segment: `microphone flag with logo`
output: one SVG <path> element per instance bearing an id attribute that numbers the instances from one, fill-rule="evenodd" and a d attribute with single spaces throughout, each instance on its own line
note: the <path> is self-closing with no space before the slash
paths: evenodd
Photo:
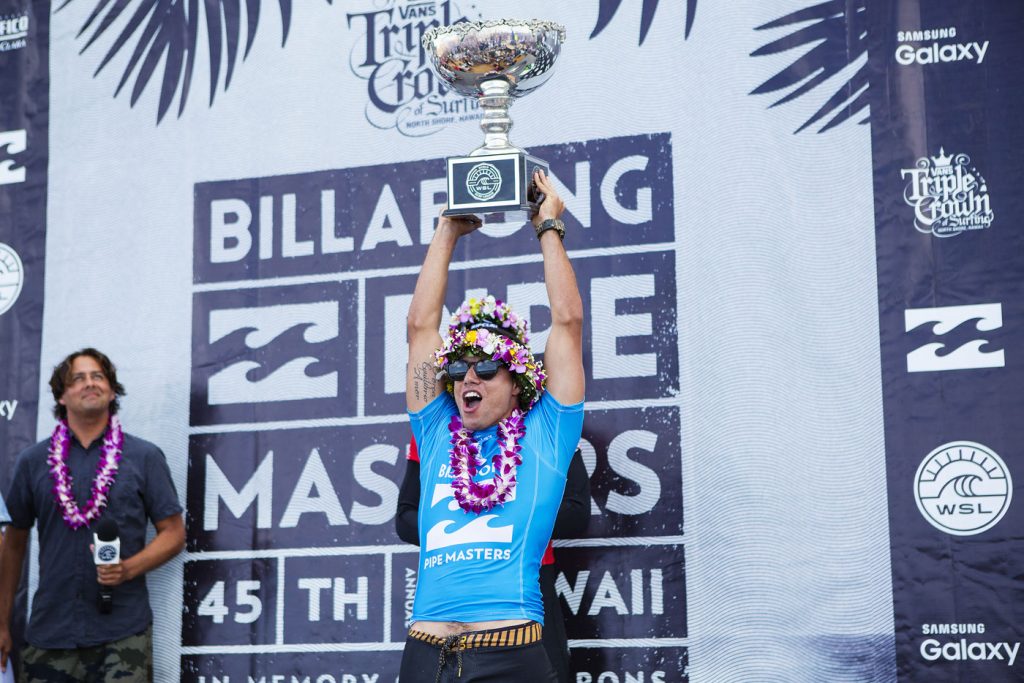
<path id="1" fill-rule="evenodd" d="M 116 564 L 120 562 L 120 547 L 119 530 L 116 521 L 105 516 L 99 520 L 94 533 L 94 561 L 96 565 Z M 98 607 L 101 614 L 111 614 L 113 606 L 113 587 L 101 585 L 98 598 Z"/>

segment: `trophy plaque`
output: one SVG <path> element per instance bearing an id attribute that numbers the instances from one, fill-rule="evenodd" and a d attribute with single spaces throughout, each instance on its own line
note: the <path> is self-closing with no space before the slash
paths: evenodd
<path id="1" fill-rule="evenodd" d="M 565 38 L 565 27 L 548 21 L 504 19 L 478 22 L 464 22 L 432 28 L 423 35 L 422 45 L 435 70 L 443 82 L 459 94 L 477 98 L 484 113 L 480 125 L 484 133 L 484 144 L 465 156 L 447 158 L 447 173 L 449 206 L 444 215 L 522 211 L 532 213 L 542 199 L 532 180 L 534 171 L 538 168 L 548 171 L 547 163 L 512 145 L 508 134 L 512 124 L 508 111 L 514 99 L 534 90 L 548 80 Z"/>

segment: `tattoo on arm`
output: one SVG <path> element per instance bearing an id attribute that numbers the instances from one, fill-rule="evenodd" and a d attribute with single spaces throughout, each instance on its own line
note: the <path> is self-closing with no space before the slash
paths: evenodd
<path id="1" fill-rule="evenodd" d="M 437 395 L 437 383 L 432 364 L 424 362 L 414 369 L 414 378 L 413 380 L 415 397 L 417 401 L 429 402 Z"/>

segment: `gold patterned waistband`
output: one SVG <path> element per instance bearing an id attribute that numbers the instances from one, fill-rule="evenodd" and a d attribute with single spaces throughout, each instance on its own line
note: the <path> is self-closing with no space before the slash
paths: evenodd
<path id="1" fill-rule="evenodd" d="M 434 646 L 444 646 L 447 641 L 451 650 L 460 650 L 483 647 L 499 647 L 527 645 L 541 640 L 542 628 L 538 622 L 530 622 L 522 625 L 500 629 L 484 631 L 469 632 L 447 637 L 438 636 L 410 629 L 409 636 Z"/>

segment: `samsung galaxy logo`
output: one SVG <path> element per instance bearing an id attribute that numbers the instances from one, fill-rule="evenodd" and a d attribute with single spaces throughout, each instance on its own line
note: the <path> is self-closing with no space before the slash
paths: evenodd
<path id="1" fill-rule="evenodd" d="M 957 37 L 956 27 L 945 28 L 907 31 L 897 31 L 898 45 L 895 52 L 896 63 L 906 66 L 914 64 L 925 65 L 940 63 L 967 61 L 975 61 L 979 64 L 983 63 L 990 41 L 957 43 L 951 42 L 944 42 Z M 920 43 L 931 43 L 926 45 Z"/>
<path id="2" fill-rule="evenodd" d="M 952 642 L 942 643 L 934 639 L 927 639 L 921 643 L 920 650 L 921 656 L 928 661 L 944 660 L 949 661 L 1005 661 L 1008 667 L 1014 665 L 1019 649 L 1020 643 L 998 642 L 979 642 L 962 639 Z"/>
<path id="3" fill-rule="evenodd" d="M 897 32 L 897 40 L 902 43 L 907 42 L 919 42 L 944 39 L 955 38 L 957 33 L 955 27 L 949 27 L 945 28 L 907 31 L 901 31 Z"/>
<path id="4" fill-rule="evenodd" d="M 978 64 L 982 64 L 989 45 L 989 40 L 982 43 L 975 42 L 960 44 L 950 44 L 940 45 L 937 41 L 927 46 L 916 48 L 912 45 L 904 44 L 898 46 L 895 53 L 897 63 L 905 66 L 915 64 L 924 65 L 953 62 L 976 60 Z"/>
<path id="5" fill-rule="evenodd" d="M 923 635 L 962 635 L 983 634 L 985 631 L 985 623 L 961 623 L 927 624 L 922 624 L 922 631 Z"/>

